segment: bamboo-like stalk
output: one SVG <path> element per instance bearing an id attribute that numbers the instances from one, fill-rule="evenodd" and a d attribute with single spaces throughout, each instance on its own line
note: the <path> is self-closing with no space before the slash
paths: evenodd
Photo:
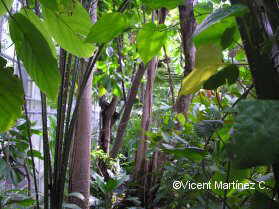
<path id="1" fill-rule="evenodd" d="M 65 123 L 65 132 L 67 132 L 69 127 L 70 120 L 72 111 L 72 107 L 73 103 L 75 88 L 75 84 L 77 80 L 78 75 L 78 71 L 79 59 L 80 58 L 76 57 L 75 60 L 74 68 L 71 73 L 72 75 L 71 83 L 69 91 L 68 101 L 67 108 L 67 113 Z"/>
<path id="2" fill-rule="evenodd" d="M 32 170 L 34 181 L 35 192 L 36 202 L 36 208 L 39 209 L 39 200 L 38 189 L 36 173 L 35 163 L 34 159 L 33 150 L 33 146 L 31 138 L 31 126 L 30 121 L 28 115 L 25 92 L 24 93 L 24 106 L 23 104 L 24 111 L 27 127 L 27 131 L 29 147 L 31 156 Z M 22 71 L 20 63 L 19 58 L 17 58 L 17 62 L 20 78 L 22 81 L 23 83 L 22 75 Z"/>
<path id="3" fill-rule="evenodd" d="M 42 118 L 43 136 L 43 146 L 44 166 L 44 208 L 47 209 L 49 208 L 49 199 L 50 189 L 50 185 L 52 185 L 52 172 L 50 155 L 49 140 L 48 134 L 47 115 L 46 95 L 42 92 L 41 93 L 41 103 L 42 115 L 41 113 Z"/>
<path id="4" fill-rule="evenodd" d="M 61 76 L 61 81 L 57 105 L 57 122 L 56 131 L 55 146 L 54 167 L 54 171 L 53 176 L 54 174 L 54 179 L 52 188 L 51 207 L 52 208 L 54 208 L 55 203 L 53 202 L 56 200 L 57 190 L 56 192 L 57 188 L 56 185 L 58 180 L 59 174 L 59 170 L 61 163 L 62 155 L 63 135 L 63 127 L 64 123 L 62 122 L 63 114 L 62 108 L 63 104 L 64 83 L 66 60 L 66 51 L 61 48 L 60 51 L 60 57 L 59 68 Z"/>

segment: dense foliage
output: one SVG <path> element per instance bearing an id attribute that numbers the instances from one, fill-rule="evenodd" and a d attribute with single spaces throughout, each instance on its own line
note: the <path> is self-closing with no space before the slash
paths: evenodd
<path id="1" fill-rule="evenodd" d="M 19 11 L 13 10 L 13 0 L 0 0 L 0 15 L 8 20 L 9 38 L 13 42 L 16 63 L 12 64 L 0 56 L 0 208 L 95 208 L 198 209 L 204 208 L 241 209 L 279 209 L 278 192 L 279 179 L 278 160 L 279 153 L 278 128 L 278 74 L 278 17 L 274 16 L 279 9 L 277 0 L 271 3 L 235 0 L 108 0 L 102 1 L 78 0 L 30 0 L 14 1 L 22 6 Z M 92 146 L 88 148 L 91 153 L 91 160 L 75 159 L 79 129 L 77 124 L 83 119 L 80 108 L 85 100 L 99 104 L 100 112 L 99 129 L 89 133 Z M 22 75 L 24 70 L 39 88 L 41 97 L 40 109 L 42 129 L 34 129 L 34 122 L 29 119 L 32 106 L 28 105 L 28 101 Z M 75 190 L 73 181 L 78 172 L 73 171 L 74 163 L 88 164 L 90 168 L 90 195 Z M 36 134 L 41 137 L 43 148 L 36 150 L 33 138 Z M 245 24 L 252 17 L 263 18 L 253 25 Z M 84 96 L 88 82 L 92 93 L 89 97 Z M 264 70 L 255 57 L 264 64 L 270 63 Z M 43 162 L 43 173 L 38 170 L 39 162 Z M 38 184 L 40 177 L 44 182 L 43 190 Z M 54 117 L 46 112 L 50 109 L 56 112 Z M 251 34 L 259 27 L 260 34 Z M 256 11 L 263 8 L 261 17 Z M 93 111 L 90 104 L 88 115 Z M 197 189 L 197 183 L 204 185 Z M 182 104 L 183 110 L 178 109 Z"/>

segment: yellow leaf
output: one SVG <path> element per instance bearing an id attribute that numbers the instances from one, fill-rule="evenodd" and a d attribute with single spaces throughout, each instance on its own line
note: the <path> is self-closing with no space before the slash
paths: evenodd
<path id="1" fill-rule="evenodd" d="M 184 126 L 186 122 L 186 120 L 184 114 L 180 113 L 179 112 L 176 116 L 176 119 L 179 121 L 180 125 Z"/>
<path id="2" fill-rule="evenodd" d="M 103 87 L 101 86 L 98 91 L 99 91 L 99 97 L 100 97 L 104 96 L 107 92 L 107 90 Z"/>
<path id="3" fill-rule="evenodd" d="M 219 45 L 213 44 L 204 44 L 206 45 L 201 45 L 198 49 L 197 47 L 196 56 L 196 60 L 195 69 L 188 75 L 184 78 L 182 82 L 182 86 L 179 93 L 179 96 L 187 95 L 192 94 L 199 90 L 204 82 L 209 79 L 212 75 L 216 73 L 218 68 L 223 65 L 222 60 L 222 49 Z"/>

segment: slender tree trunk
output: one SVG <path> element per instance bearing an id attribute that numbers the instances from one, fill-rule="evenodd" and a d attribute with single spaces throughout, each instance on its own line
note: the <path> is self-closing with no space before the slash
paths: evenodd
<path id="1" fill-rule="evenodd" d="M 111 131 L 113 120 L 113 115 L 114 115 L 118 99 L 115 95 L 112 99 L 111 103 L 107 103 L 105 100 L 104 102 L 101 98 L 101 115 L 102 123 L 101 121 L 100 140 L 100 145 L 104 152 L 109 154 L 109 147 L 111 139 Z"/>
<path id="2" fill-rule="evenodd" d="M 132 82 L 132 84 L 127 101 L 125 105 L 124 111 L 122 116 L 118 127 L 114 145 L 111 151 L 110 156 L 114 158 L 117 154 L 121 148 L 123 144 L 123 139 L 128 122 L 129 121 L 133 105 L 136 98 L 137 93 L 143 76 L 145 72 L 145 67 L 141 64 L 138 69 L 134 78 Z"/>
<path id="3" fill-rule="evenodd" d="M 279 100 L 279 68 L 278 61 L 279 57 L 278 48 L 278 40 L 276 41 L 275 37 L 278 32 L 279 21 L 278 19 L 279 9 L 277 0 L 231 0 L 232 4 L 242 3 L 250 9 L 250 12 L 242 17 L 237 18 L 237 21 L 242 39 L 242 40 L 254 81 L 258 99 L 268 99 Z M 277 194 L 279 194 L 279 164 L 274 164 L 273 169 L 276 185 Z"/>
<path id="4" fill-rule="evenodd" d="M 71 198 L 71 202 L 76 204 L 83 209 L 89 209 L 90 184 L 90 158 L 91 146 L 92 112 L 92 80 L 93 74 L 91 73 L 84 90 L 81 98 L 76 126 L 74 140 L 72 158 L 72 163 L 70 172 L 69 189 L 69 193 L 76 192 L 81 193 L 85 198 L 83 201 L 77 198 Z M 93 8 L 93 14 L 92 21 L 95 23 L 97 19 L 97 5 L 98 1 L 95 1 Z M 84 68 L 82 65 L 82 71 Z"/>
<path id="5" fill-rule="evenodd" d="M 114 123 L 114 119 L 113 121 L 114 116 L 116 113 L 115 111 L 118 100 L 117 96 L 113 96 L 112 101 L 109 103 L 104 100 L 103 96 L 100 100 L 101 112 L 101 116 L 100 135 L 99 140 L 101 148 L 105 153 L 109 154 L 111 139 L 111 132 L 112 126 Z M 107 167 L 106 163 L 102 160 L 101 159 L 98 163 L 99 165 L 100 171 L 103 177 L 107 180 L 109 179 L 109 175 L 107 171 Z"/>
<path id="6" fill-rule="evenodd" d="M 151 118 L 152 107 L 153 103 L 153 89 L 155 77 L 155 72 L 157 65 L 157 58 L 153 58 L 150 62 L 147 67 L 147 81 L 144 98 L 144 104 L 142 117 L 140 138 L 136 155 L 135 175 L 135 179 L 138 179 L 138 177 L 142 177 L 144 165 L 145 156 L 147 148 L 146 137 L 146 131 L 148 131 Z"/>
<path id="7" fill-rule="evenodd" d="M 195 60 L 195 48 L 192 41 L 193 34 L 196 26 L 196 23 L 194 15 L 193 4 L 194 0 L 185 0 L 185 1 L 184 5 L 179 6 L 180 28 L 180 30 L 182 38 L 182 45 L 185 62 L 184 65 L 184 76 L 187 76 L 192 70 L 194 66 Z M 186 117 L 188 110 L 188 108 L 190 104 L 192 99 L 192 95 L 186 95 L 178 98 L 176 102 L 175 109 L 177 113 L 183 113 Z"/>

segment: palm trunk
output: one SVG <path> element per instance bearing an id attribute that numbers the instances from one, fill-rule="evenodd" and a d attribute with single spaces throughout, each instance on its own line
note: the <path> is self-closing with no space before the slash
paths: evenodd
<path id="1" fill-rule="evenodd" d="M 73 146 L 71 166 L 70 170 L 69 189 L 69 193 L 76 192 L 81 193 L 85 198 L 84 202 L 76 198 L 72 198 L 70 201 L 76 204 L 83 209 L 88 209 L 88 203 L 90 187 L 90 161 L 91 141 L 92 107 L 92 74 L 91 74 L 83 93 L 80 104 L 76 127 L 75 130 L 74 142 Z"/>
<path id="2" fill-rule="evenodd" d="M 76 192 L 80 193 L 85 197 L 84 201 L 74 197 L 69 201 L 76 204 L 83 209 L 89 209 L 90 184 L 90 155 L 91 149 L 92 115 L 92 82 L 93 74 L 91 73 L 88 80 L 81 97 L 77 120 L 75 129 L 75 133 L 73 147 L 69 184 L 69 193 Z M 93 14 L 92 21 L 96 23 L 97 16 L 96 14 L 98 1 L 95 1 L 93 10 Z"/>

